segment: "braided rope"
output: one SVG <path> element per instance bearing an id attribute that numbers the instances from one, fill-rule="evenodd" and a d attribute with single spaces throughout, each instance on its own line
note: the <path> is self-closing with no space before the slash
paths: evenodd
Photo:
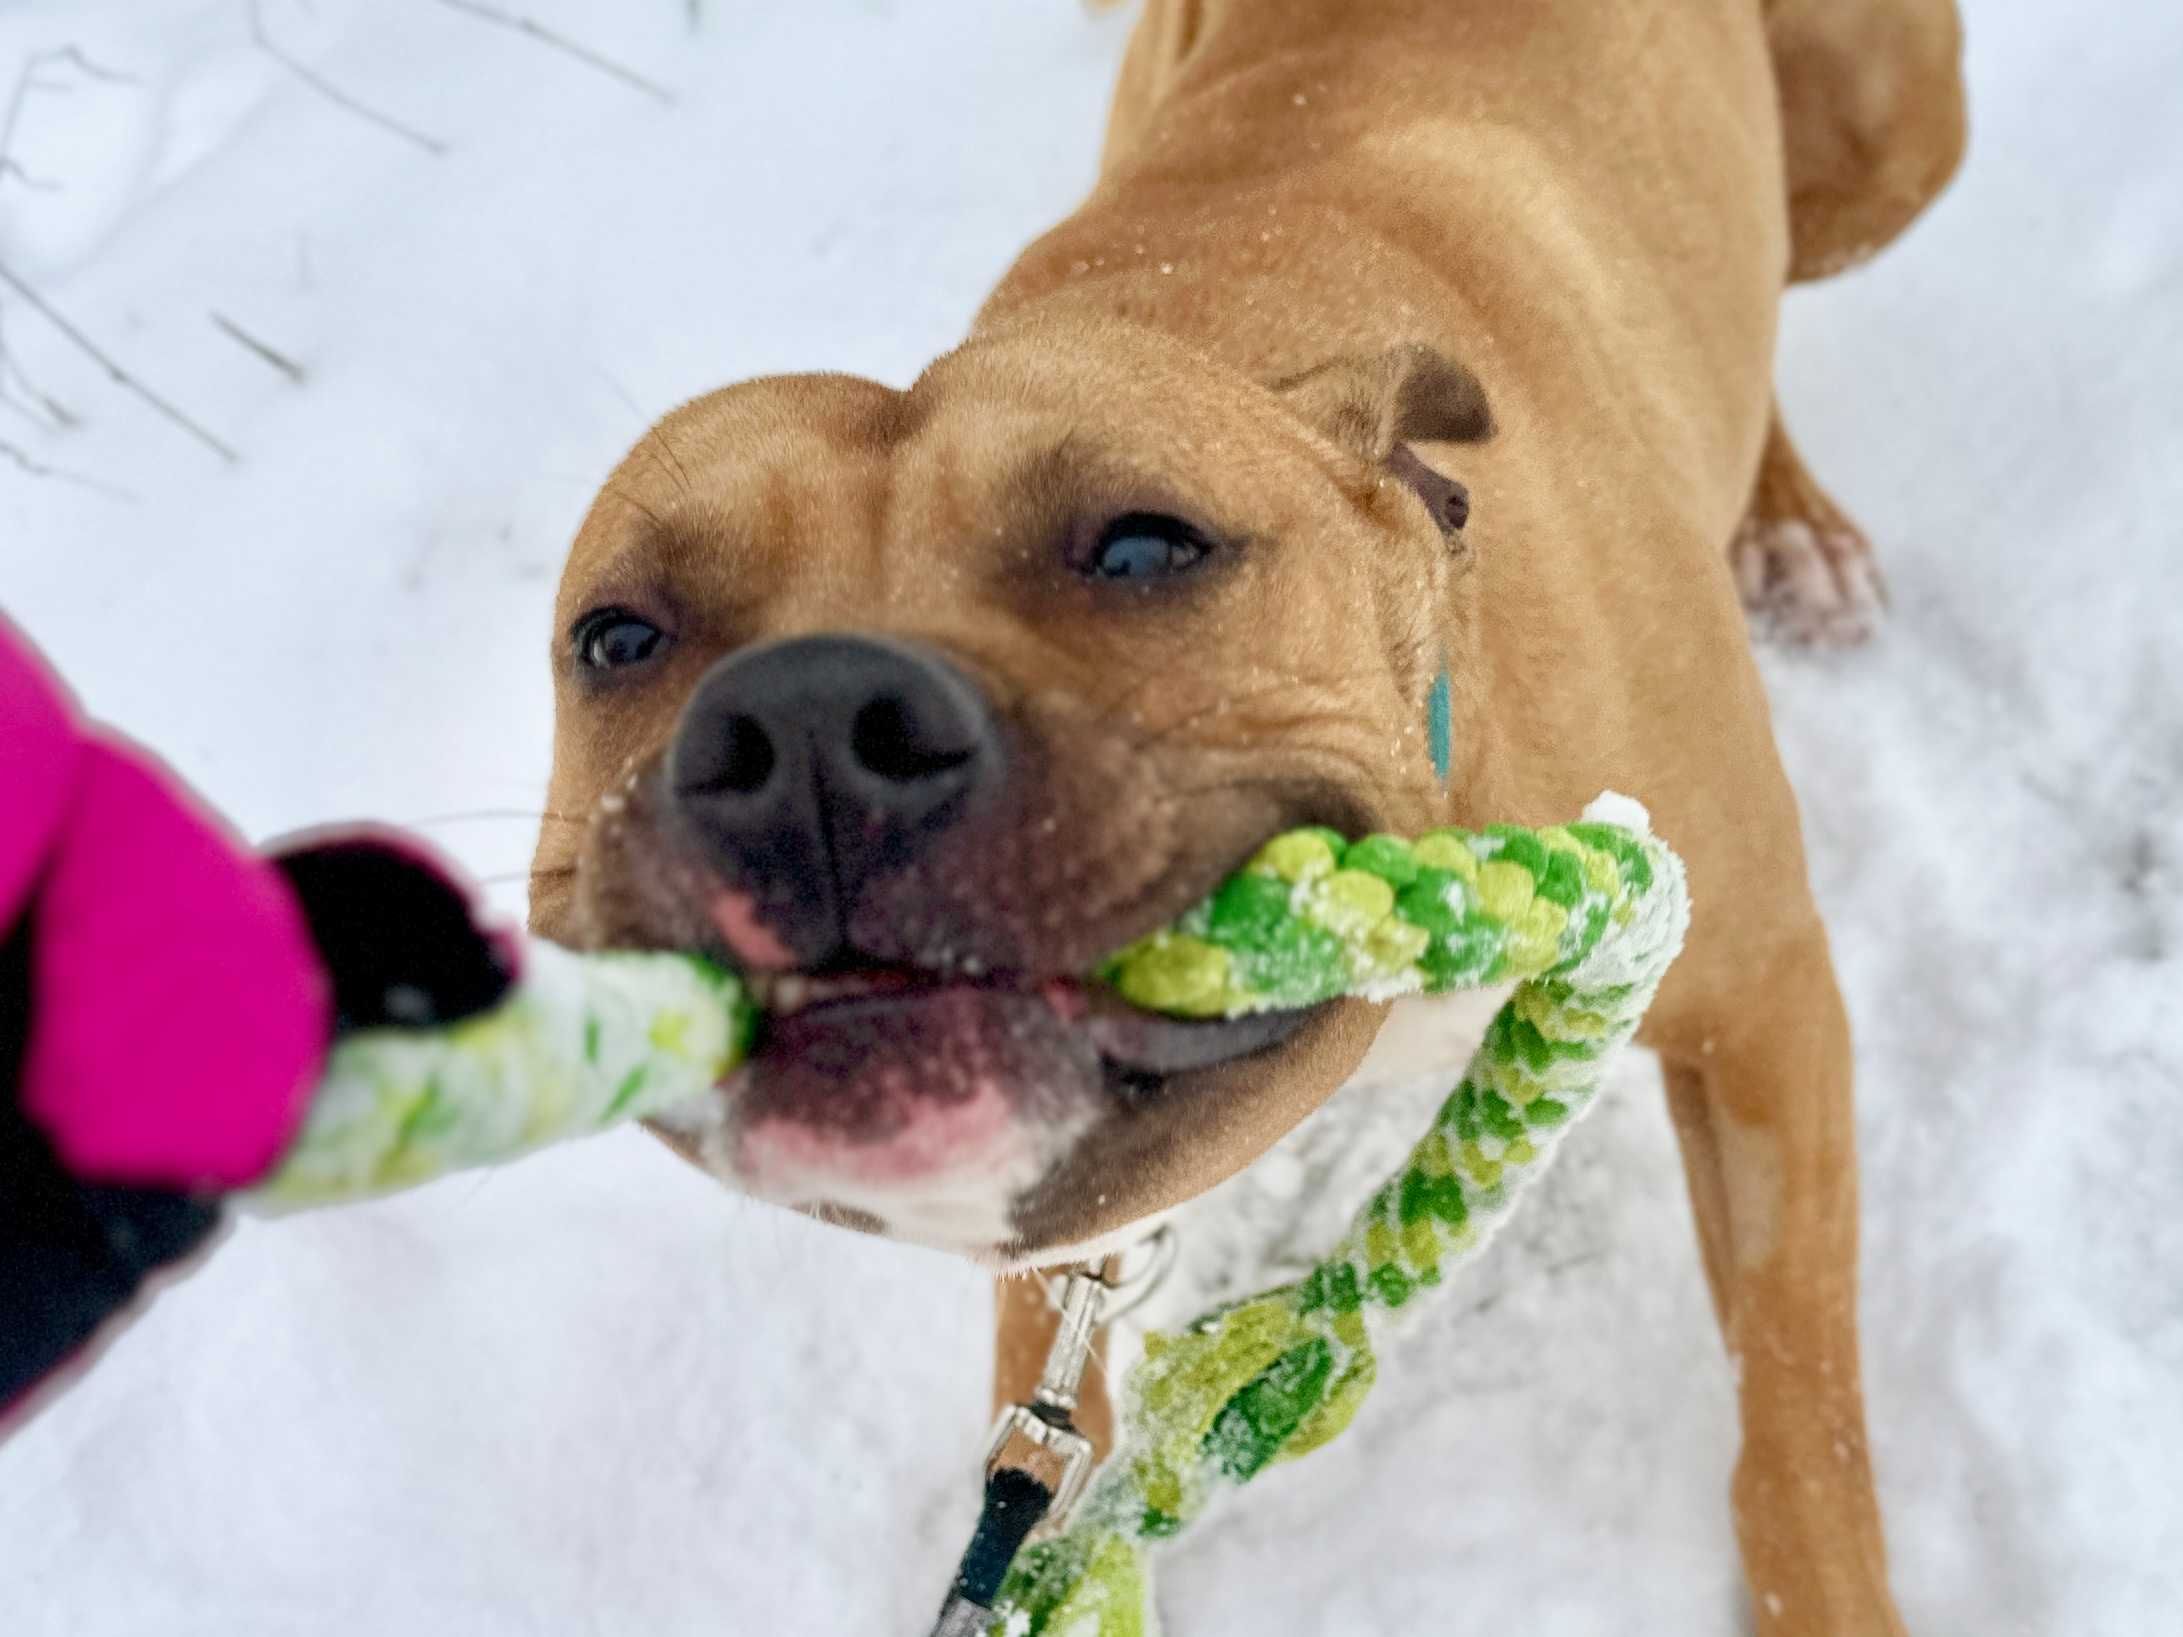
<path id="1" fill-rule="evenodd" d="M 285 1209 L 350 1200 L 421 1184 L 455 1171 L 502 1162 L 532 1149 L 666 1111 L 710 1092 L 746 1056 L 757 1025 L 757 1011 L 737 977 L 707 962 L 680 954 L 580 954 L 535 941 L 525 951 L 521 979 L 506 1000 L 490 1013 L 440 1029 L 374 1031 L 353 1036 L 335 1047 L 297 1138 L 275 1172 L 248 1197 L 259 1208 Z"/>
<path id="2" fill-rule="evenodd" d="M 1376 1330 L 1483 1247 L 1578 1117 L 1592 1106 L 1611 1055 L 1630 1038 L 1681 944 L 1689 913 L 1680 862 L 1650 834 L 1641 808 L 1595 803 L 1588 823 L 1541 831 L 1438 832 L 1408 847 L 1376 837 L 1346 847 L 1321 831 L 1281 839 L 1182 923 L 1118 956 L 1108 974 L 1126 996 L 1145 1004 L 1214 1010 L 1288 1004 L 1341 969 L 1365 992 L 1404 994 L 1519 979 L 1457 1087 L 1400 1170 L 1368 1200 L 1345 1237 L 1303 1280 L 1207 1315 L 1180 1332 L 1150 1334 L 1124 1385 L 1122 1437 L 1066 1532 L 1019 1555 L 997 1603 L 993 1637 L 1148 1637 L 1155 1632 L 1145 1548 L 1176 1536 L 1223 1492 L 1330 1441 L 1350 1423 L 1377 1375 Z M 1285 890 L 1292 915 L 1281 916 L 1273 883 Z"/>

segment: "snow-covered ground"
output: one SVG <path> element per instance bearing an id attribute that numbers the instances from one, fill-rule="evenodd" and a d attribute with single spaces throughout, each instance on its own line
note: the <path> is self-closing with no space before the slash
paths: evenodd
<path id="1" fill-rule="evenodd" d="M 1086 185 L 1126 20 L 1054 0 L 505 0 L 672 88 L 671 106 L 534 40 L 431 1 L 263 0 L 266 31 L 301 64 L 445 153 L 345 112 L 251 43 L 247 0 L 0 0 L 0 95 L 33 52 L 80 47 L 38 68 L 0 185 L 0 259 L 242 457 L 233 467 L 118 389 L 0 289 L 11 375 L 0 417 L 0 601 L 47 646 L 93 708 L 158 746 L 254 834 L 353 813 L 427 824 L 516 906 L 548 745 L 544 652 L 551 578 L 591 487 L 648 416 L 721 380 L 782 367 L 841 366 L 901 382 L 952 340 L 1011 251 Z M 1782 368 L 1791 418 L 1816 468 L 1881 542 L 1896 618 L 1867 653 L 1766 663 L 1860 1035 L 1869 1393 L 1901 1600 L 1914 1632 L 2150 1637 L 2183 1611 L 2183 516 L 2183 33 L 2164 6 L 2107 7 L 2098 26 L 2035 0 L 1972 6 L 1973 161 L 1934 216 L 1873 268 L 1790 301 Z M 28 1637 L 912 1632 L 940 1589 L 969 1506 L 968 1459 L 984 1425 L 985 1285 L 967 1268 L 744 1204 L 626 1134 L 374 1207 L 245 1230 L 0 1457 L 0 1630 Z M 1404 1343 L 1366 1420 L 1345 1444 L 1271 1476 L 1162 1565 L 1177 1637 L 1390 1631 L 1728 1634 L 1742 1620 L 1723 1492 L 1733 1446 L 1730 1380 L 1709 1322 L 1663 1110 L 1640 1068 L 1461 1296 Z M 217 327 L 217 313 L 302 366 L 297 384 Z M 30 382 L 81 424 L 51 428 Z"/>

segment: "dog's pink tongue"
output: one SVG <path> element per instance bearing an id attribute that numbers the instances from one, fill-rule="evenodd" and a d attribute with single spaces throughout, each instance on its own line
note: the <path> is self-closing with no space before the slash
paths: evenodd
<path id="1" fill-rule="evenodd" d="M 745 967 L 762 970 L 781 970 L 795 966 L 797 958 L 779 936 L 760 919 L 756 902 L 748 893 L 725 889 L 715 894 L 710 906 L 711 917 L 731 953 Z"/>

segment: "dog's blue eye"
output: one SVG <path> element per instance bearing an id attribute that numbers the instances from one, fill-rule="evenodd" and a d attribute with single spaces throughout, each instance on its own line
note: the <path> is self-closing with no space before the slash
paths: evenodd
<path id="1" fill-rule="evenodd" d="M 1195 530 L 1178 519 L 1156 514 L 1131 514 L 1115 521 L 1104 530 L 1084 569 L 1094 579 L 1141 581 L 1172 577 L 1187 572 L 1207 556 L 1211 547 Z"/>
<path id="2" fill-rule="evenodd" d="M 655 656 L 668 641 L 666 633 L 650 622 L 625 610 L 612 608 L 591 612 L 578 621 L 572 632 L 578 660 L 589 669 L 603 671 L 635 666 Z"/>

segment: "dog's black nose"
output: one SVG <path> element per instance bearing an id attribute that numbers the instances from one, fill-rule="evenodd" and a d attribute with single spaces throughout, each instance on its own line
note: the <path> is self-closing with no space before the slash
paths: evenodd
<path id="1" fill-rule="evenodd" d="M 846 914 L 864 880 L 909 861 L 999 780 L 1002 762 L 998 727 L 978 687 L 937 654 L 912 642 L 830 634 L 783 640 L 721 660 L 700 682 L 677 729 L 668 769 L 676 804 L 725 880 L 751 895 L 757 912 L 806 964 L 836 952 Z"/>

